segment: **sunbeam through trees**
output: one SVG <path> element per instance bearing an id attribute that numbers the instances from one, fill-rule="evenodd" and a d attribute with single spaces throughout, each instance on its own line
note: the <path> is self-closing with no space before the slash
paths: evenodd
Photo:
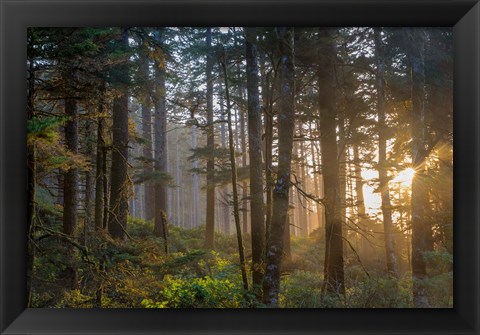
<path id="1" fill-rule="evenodd" d="M 27 55 L 28 242 L 27 263 L 29 307 L 130 308 L 440 308 L 453 307 L 453 32 L 451 28 L 336 27 L 332 28 L 268 27 L 173 27 L 39 28 L 28 28 Z"/>

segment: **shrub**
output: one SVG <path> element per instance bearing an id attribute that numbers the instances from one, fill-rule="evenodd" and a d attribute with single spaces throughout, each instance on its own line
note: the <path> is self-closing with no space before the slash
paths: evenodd
<path id="1" fill-rule="evenodd" d="M 284 268 L 285 271 L 293 272 L 296 270 L 300 270 L 314 272 L 321 270 L 323 266 L 323 258 L 325 246 L 323 240 L 323 230 L 317 229 L 312 232 L 308 238 L 291 236 L 291 242 L 292 258 L 291 262 L 286 262 Z"/>
<path id="2" fill-rule="evenodd" d="M 436 250 L 425 253 L 425 258 L 427 265 L 427 279 L 424 280 L 424 284 L 427 289 L 427 293 L 430 305 L 437 307 L 453 307 L 453 255 L 444 250 Z"/>
<path id="3" fill-rule="evenodd" d="M 412 300 L 411 295 L 412 289 L 411 280 L 407 277 L 399 280 L 395 279 L 379 278 L 368 278 L 353 282 L 349 286 L 346 291 L 345 307 L 354 308 L 403 308 L 412 307 Z"/>
<path id="4" fill-rule="evenodd" d="M 191 279 L 177 278 L 167 275 L 164 279 L 163 283 L 164 287 L 159 295 L 160 301 L 156 302 L 149 299 L 143 299 L 142 306 L 149 308 L 231 308 L 246 307 L 245 304 L 244 292 L 240 283 L 226 279 L 218 279 L 207 276 L 203 278 L 195 278 Z"/>
<path id="5" fill-rule="evenodd" d="M 294 271 L 296 272 L 282 278 L 280 296 L 280 306 L 287 308 L 308 308 L 321 307 L 322 303 L 321 294 L 321 289 L 323 278 L 320 274 L 304 271 Z"/>

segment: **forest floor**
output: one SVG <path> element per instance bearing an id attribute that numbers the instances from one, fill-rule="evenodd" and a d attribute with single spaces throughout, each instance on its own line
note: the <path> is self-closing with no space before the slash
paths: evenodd
<path id="1" fill-rule="evenodd" d="M 204 226 L 186 230 L 175 226 L 169 226 L 169 253 L 165 254 L 162 241 L 152 235 L 153 223 L 131 218 L 129 225 L 129 237 L 123 241 L 113 240 L 106 234 L 90 233 L 84 241 L 84 248 L 75 247 L 74 251 L 64 243 L 57 243 L 63 236 L 50 233 L 45 235 L 41 227 L 37 231 L 38 242 L 35 260 L 32 296 L 32 307 L 115 308 L 237 308 L 263 307 L 253 294 L 244 290 L 239 266 L 237 241 L 235 235 L 215 234 L 215 251 L 203 250 L 204 236 Z M 303 238 L 291 237 L 291 259 L 284 259 L 281 280 L 280 307 L 289 308 L 402 308 L 413 307 L 411 295 L 412 285 L 410 273 L 405 273 L 397 280 L 386 278 L 381 268 L 377 269 L 371 267 L 367 270 L 354 253 L 350 251 L 345 260 L 346 296 L 322 296 L 324 243 L 319 230 Z M 442 271 L 429 278 L 430 298 L 435 307 L 452 307 L 452 272 Z M 246 234 L 244 242 L 248 264 L 251 267 L 250 236 Z M 69 285 L 68 268 L 75 269 L 76 274 L 74 287 Z M 49 227 L 50 232 L 55 231 L 55 227 Z M 446 265 L 449 259 L 443 261 Z"/>

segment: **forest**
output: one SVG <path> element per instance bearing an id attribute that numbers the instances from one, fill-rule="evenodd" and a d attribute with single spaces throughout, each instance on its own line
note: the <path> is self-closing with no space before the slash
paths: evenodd
<path id="1" fill-rule="evenodd" d="M 453 308 L 453 32 L 451 28 L 403 27 L 143 27 L 58 28 L 34 27 L 28 29 L 26 66 L 28 206 L 27 217 L 27 287 L 29 307 L 44 308 Z"/>

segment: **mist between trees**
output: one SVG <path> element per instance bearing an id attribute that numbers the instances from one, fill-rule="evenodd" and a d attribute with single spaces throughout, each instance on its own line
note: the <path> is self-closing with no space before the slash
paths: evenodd
<path id="1" fill-rule="evenodd" d="M 28 178 L 28 306 L 37 307 L 255 308 L 260 307 L 376 308 L 381 307 L 453 307 L 453 101 L 453 33 L 451 28 L 348 28 L 236 27 L 182 28 L 119 27 L 115 28 L 28 28 L 27 52 Z"/>

